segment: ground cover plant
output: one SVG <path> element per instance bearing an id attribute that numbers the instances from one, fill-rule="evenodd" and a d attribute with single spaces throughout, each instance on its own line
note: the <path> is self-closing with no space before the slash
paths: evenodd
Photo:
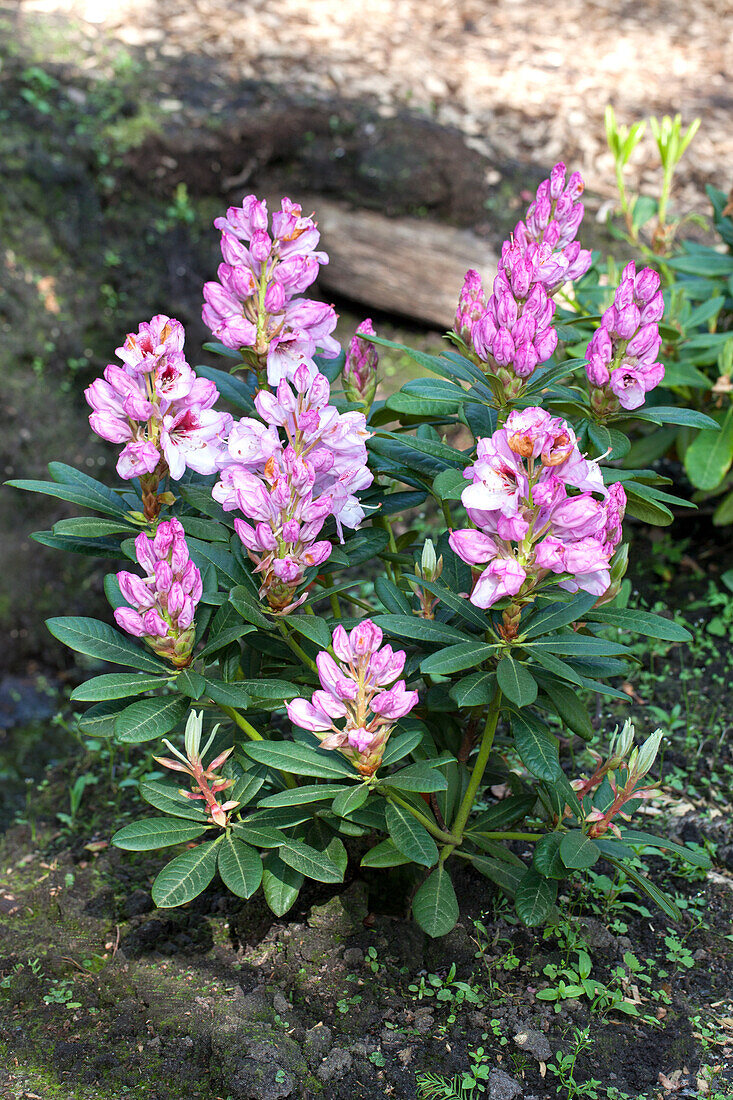
<path id="1" fill-rule="evenodd" d="M 593 258 L 579 243 L 582 179 L 558 164 L 506 244 L 490 294 L 470 271 L 461 292 L 451 349 L 434 356 L 401 348 L 433 376 L 411 381 L 384 402 L 375 400 L 379 339 L 369 321 L 360 326 L 345 356 L 331 335 L 337 319 L 331 306 L 302 297 L 324 262 L 315 222 L 286 198 L 273 216 L 253 194 L 217 220 L 223 255 L 217 281 L 205 284 L 203 317 L 229 370 L 187 364 L 181 324 L 160 314 L 126 337 L 113 364 L 87 389 L 91 427 L 121 449 L 116 469 L 125 486 L 112 490 L 63 462 L 50 464 L 51 482 L 13 482 L 17 487 L 58 497 L 97 514 L 62 521 L 36 539 L 63 550 L 128 559 L 134 567 L 109 574 L 104 585 L 119 629 L 86 617 L 53 618 L 48 629 L 76 652 L 129 669 L 95 676 L 75 690 L 73 699 L 94 704 L 79 721 L 83 732 L 128 745 L 166 739 L 158 771 L 141 781 L 140 794 L 158 813 L 122 827 L 112 841 L 128 852 L 187 846 L 160 870 L 153 887 L 155 905 L 167 909 L 193 900 L 218 874 L 233 894 L 249 899 L 260 889 L 278 917 L 292 908 L 306 879 L 334 886 L 343 880 L 351 849 L 365 868 L 417 867 L 423 877 L 412 899 L 412 916 L 431 937 L 449 933 L 459 916 L 451 869 L 465 861 L 508 895 L 525 925 L 541 925 L 555 910 L 559 884 L 605 860 L 673 919 L 680 910 L 648 877 L 637 853 L 660 849 L 707 867 L 708 854 L 629 826 L 630 815 L 656 792 L 648 777 L 663 735 L 659 729 L 637 747 L 632 723 L 605 732 L 610 746 L 588 775 L 561 767 L 558 736 L 588 740 L 596 734 L 578 689 L 626 700 L 607 680 L 631 667 L 633 650 L 610 635 L 622 628 L 670 642 L 687 642 L 689 630 L 667 617 L 624 606 L 624 514 L 653 521 L 684 505 L 655 470 L 613 465 L 629 451 L 628 431 L 640 420 L 717 432 L 719 425 L 698 410 L 644 403 L 665 375 L 658 358 L 664 302 L 658 272 L 628 265 L 582 356 L 564 356 L 554 319 L 556 295 L 571 302 L 572 283 L 587 273 Z M 431 515 L 429 535 L 403 521 L 426 507 Z M 591 980 L 583 961 L 571 986 Z M 532 850 L 529 862 L 515 851 L 516 841 Z"/>

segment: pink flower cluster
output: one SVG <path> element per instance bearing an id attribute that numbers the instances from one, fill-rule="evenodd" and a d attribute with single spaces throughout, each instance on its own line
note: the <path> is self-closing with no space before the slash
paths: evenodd
<path id="1" fill-rule="evenodd" d="M 264 423 L 243 417 L 230 432 L 227 453 L 220 461 L 221 479 L 213 488 L 213 497 L 228 511 L 239 509 L 251 522 L 235 519 L 236 530 L 263 580 L 260 592 L 274 610 L 287 613 L 306 598 L 293 596 L 307 568 L 326 562 L 333 548 L 328 540 L 316 541 L 327 516 L 333 515 L 340 535 L 343 527 L 357 528 L 365 516 L 355 494 L 372 483 L 365 443 L 368 436 L 364 414 L 354 411 L 342 414 L 329 404 L 330 391 L 327 379 L 302 364 L 295 372 L 292 387 L 286 380 L 279 383 L 276 394 L 263 390 L 255 396 L 255 406 Z"/>
<path id="2" fill-rule="evenodd" d="M 114 615 L 117 625 L 134 636 L 142 638 L 156 653 L 179 668 L 190 664 L 195 635 L 194 614 L 202 595 L 201 573 L 190 559 L 183 528 L 178 519 L 171 519 L 160 523 L 153 538 L 142 532 L 135 538 L 136 560 L 145 569 L 146 577 L 125 571 L 118 572 L 117 577 L 122 595 L 133 606 L 115 609 Z"/>
<path id="3" fill-rule="evenodd" d="M 154 477 L 155 485 L 167 472 L 175 480 L 180 479 L 187 467 L 203 474 L 214 473 L 223 441 L 233 419 L 228 414 L 215 411 L 213 407 L 219 395 L 214 383 L 195 376 L 183 353 L 184 331 L 180 322 L 159 314 L 148 323 L 142 323 L 137 333 L 128 335 L 122 347 L 115 350 L 124 365 L 108 364 L 103 377 L 96 380 L 85 390 L 85 398 L 93 410 L 89 420 L 94 431 L 108 442 L 125 444 L 117 463 L 117 473 L 124 479 Z"/>
<path id="4" fill-rule="evenodd" d="M 368 415 L 375 396 L 377 384 L 377 369 L 379 358 L 377 347 L 368 341 L 361 338 L 365 335 L 376 335 L 371 319 L 367 318 L 357 327 L 356 332 L 350 343 L 346 356 L 343 374 L 345 392 L 351 401 L 360 402 Z"/>
<path id="5" fill-rule="evenodd" d="M 218 268 L 218 280 L 204 285 L 203 321 L 225 346 L 238 350 L 251 349 L 254 365 L 266 370 L 268 383 L 274 387 L 283 379 L 292 379 L 298 366 L 306 364 L 315 372 L 313 357 L 316 351 L 329 358 L 337 356 L 341 348 L 331 334 L 336 326 L 337 315 L 331 306 L 317 301 L 298 297 L 317 277 L 319 265 L 329 262 L 326 253 L 316 250 L 320 235 L 313 219 L 303 215 L 299 205 L 283 197 L 280 211 L 273 214 L 270 231 L 267 203 L 251 195 L 245 197 L 241 207 L 229 207 L 226 217 L 217 218 L 214 224 L 221 232 L 221 248 L 224 261 Z"/>
<path id="6" fill-rule="evenodd" d="M 469 270 L 460 295 L 454 330 L 465 346 L 472 349 L 479 361 L 489 365 L 491 374 L 502 384 L 506 400 L 521 394 L 524 382 L 538 366 L 551 356 L 557 344 L 557 335 L 552 326 L 555 307 L 551 297 L 562 284 L 585 273 L 591 262 L 591 253 L 574 240 L 584 213 L 583 204 L 576 201 L 583 189 L 583 179 L 575 172 L 565 184 L 565 166 L 560 163 L 553 168 L 550 177 L 541 184 L 524 220 L 518 223 L 511 239 L 504 243 L 491 293 L 487 298 L 478 272 Z"/>
<path id="7" fill-rule="evenodd" d="M 658 385 L 664 378 L 664 366 L 656 360 L 662 343 L 658 325 L 665 311 L 659 273 L 647 267 L 637 274 L 634 262 L 630 262 L 624 269 L 612 306 L 604 312 L 601 323 L 588 344 L 586 372 L 591 386 L 591 407 L 600 415 L 617 411 L 619 406 L 632 411 L 643 405 L 646 393 Z"/>
<path id="8" fill-rule="evenodd" d="M 626 497 L 620 483 L 605 488 L 599 465 L 581 456 L 571 427 L 538 407 L 510 412 L 505 427 L 478 441 L 477 460 L 463 474 L 471 483 L 460 497 L 475 528 L 451 532 L 450 547 L 477 572 L 470 602 L 485 609 L 505 597 L 527 596 L 549 573 L 563 575 L 560 586 L 572 592 L 579 589 L 602 596 L 610 584 L 609 562 L 620 540 Z"/>
<path id="9" fill-rule="evenodd" d="M 524 220 L 518 223 L 514 231 L 514 240 L 524 250 L 528 250 L 532 243 L 543 246 L 543 258 L 540 265 L 539 279 L 550 296 L 564 283 L 581 277 L 591 266 L 592 256 L 590 250 L 583 250 L 575 239 L 584 215 L 584 205 L 578 201 L 584 190 L 584 182 L 579 172 L 572 173 L 566 184 L 566 167 L 560 161 L 553 168 L 549 177 L 538 186 L 534 202 L 529 206 Z"/>
<path id="10" fill-rule="evenodd" d="M 418 702 L 418 692 L 406 690 L 405 681 L 398 679 L 404 669 L 405 651 L 393 651 L 389 644 L 382 646 L 382 630 L 367 618 L 348 633 L 340 624 L 332 635 L 332 648 L 335 658 L 323 650 L 316 658 L 321 689 L 314 692 L 311 701 L 299 697 L 287 703 L 288 716 L 295 725 L 319 734 L 322 748 L 341 750 L 365 776 L 373 775 L 380 765 L 387 741 L 396 720 L 408 714 Z M 341 728 L 335 724 L 343 718 L 345 722 Z"/>

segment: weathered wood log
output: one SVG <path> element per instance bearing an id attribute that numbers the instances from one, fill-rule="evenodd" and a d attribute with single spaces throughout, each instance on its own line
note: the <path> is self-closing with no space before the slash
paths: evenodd
<path id="1" fill-rule="evenodd" d="M 444 329 L 452 327 L 459 293 L 468 268 L 476 268 L 489 286 L 496 272 L 497 258 L 488 243 L 471 232 L 416 218 L 388 218 L 378 213 L 351 209 L 344 205 L 317 198 L 303 201 L 304 210 L 315 211 L 322 237 L 321 244 L 330 257 L 329 264 L 321 268 L 318 282 L 322 291 L 336 293 L 370 309 L 399 314 Z"/>

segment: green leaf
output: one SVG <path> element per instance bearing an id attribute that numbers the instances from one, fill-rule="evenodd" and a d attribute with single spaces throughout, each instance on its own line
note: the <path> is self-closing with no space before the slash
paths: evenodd
<path id="1" fill-rule="evenodd" d="M 394 584 L 386 578 L 382 577 L 378 577 L 374 583 L 375 593 L 385 608 L 390 612 L 396 614 L 410 614 L 410 604 L 405 594 Z"/>
<path id="2" fill-rule="evenodd" d="M 428 793 L 446 790 L 448 785 L 447 779 L 437 770 L 423 763 L 416 763 L 380 780 L 382 787 L 390 787 L 400 790 Z"/>
<path id="3" fill-rule="evenodd" d="M 363 856 L 360 866 L 367 868 L 383 868 L 401 866 L 411 862 L 410 858 L 398 850 L 391 839 L 387 838 L 373 847 Z"/>
<path id="4" fill-rule="evenodd" d="M 524 877 L 525 871 L 510 863 L 475 853 L 470 853 L 469 857 L 471 862 L 480 873 L 488 878 L 507 894 L 513 898 L 520 883 Z"/>
<path id="5" fill-rule="evenodd" d="M 733 404 L 729 404 L 727 412 L 720 426 L 720 431 L 701 431 L 685 452 L 684 462 L 685 469 L 695 487 L 704 490 L 712 490 L 718 487 L 733 463 Z"/>
<path id="6" fill-rule="evenodd" d="M 468 708 L 489 703 L 493 697 L 496 684 L 495 672 L 481 671 L 464 678 L 452 686 L 449 692 L 451 698 L 454 699 L 459 708 Z"/>
<path id="7" fill-rule="evenodd" d="M 571 634 L 561 634 L 539 638 L 527 644 L 533 656 L 539 651 L 546 649 L 554 655 L 581 656 L 586 657 L 619 655 L 628 653 L 628 648 L 615 642 L 609 641 L 603 638 L 573 633 Z"/>
<path id="8" fill-rule="evenodd" d="M 259 599 L 247 588 L 241 585 L 237 585 L 230 592 L 229 599 L 234 608 L 249 622 L 264 630 L 272 630 L 273 626 L 269 619 L 263 613 Z"/>
<path id="9" fill-rule="evenodd" d="M 708 869 L 712 866 L 708 852 L 695 850 L 641 830 L 622 829 L 622 841 L 631 845 L 642 845 L 672 852 L 692 865 Z"/>
<path id="10" fill-rule="evenodd" d="M 553 907 L 557 894 L 557 880 L 543 878 L 534 868 L 530 868 L 524 875 L 517 888 L 515 898 L 515 907 L 518 915 L 525 925 L 535 927 L 544 922 Z"/>
<path id="11" fill-rule="evenodd" d="M 470 824 L 470 832 L 492 832 L 507 828 L 526 816 L 532 811 L 537 799 L 534 792 L 515 794 L 503 799 L 478 815 Z"/>
<path id="12" fill-rule="evenodd" d="M 176 689 L 194 701 L 200 699 L 204 692 L 207 682 L 201 674 L 191 668 L 185 668 L 177 675 L 175 683 Z"/>
<path id="13" fill-rule="evenodd" d="M 47 620 L 46 625 L 53 636 L 73 650 L 109 663 L 126 665 L 147 672 L 171 675 L 171 671 L 160 661 L 134 645 L 127 638 L 105 623 L 95 619 L 82 617 L 59 617 Z"/>
<path id="14" fill-rule="evenodd" d="M 532 616 L 526 629 L 522 625 L 520 629 L 522 637 L 529 640 L 561 628 L 584 618 L 586 613 L 597 600 L 597 596 L 584 592 L 579 592 L 571 599 L 566 602 L 558 602 L 549 604 Z"/>
<path id="15" fill-rule="evenodd" d="M 154 817 L 137 821 L 117 831 L 112 838 L 112 843 L 117 847 L 132 851 L 146 851 L 174 845 L 200 837 L 206 828 L 204 823 L 191 824 L 171 817 Z"/>
<path id="16" fill-rule="evenodd" d="M 153 900 L 158 908 L 167 908 L 179 906 L 191 900 L 203 892 L 213 879 L 217 862 L 218 841 L 199 845 L 172 860 L 158 874 L 153 884 L 152 891 Z"/>
<path id="17" fill-rule="evenodd" d="M 58 520 L 53 527 L 53 533 L 60 536 L 90 538 L 105 537 L 121 534 L 136 534 L 139 529 L 121 521 L 107 520 L 87 516 Z"/>
<path id="18" fill-rule="evenodd" d="M 566 867 L 560 855 L 560 847 L 564 834 L 557 832 L 553 832 L 542 837 L 535 846 L 533 857 L 533 866 L 543 877 L 560 879 L 565 878 L 567 874 Z"/>
<path id="19" fill-rule="evenodd" d="M 283 862 L 273 851 L 265 857 L 262 884 L 266 902 L 274 914 L 279 917 L 284 915 L 292 906 L 297 898 L 304 881 L 303 875 Z"/>
<path id="20" fill-rule="evenodd" d="M 262 880 L 263 874 L 262 860 L 256 851 L 235 837 L 228 836 L 221 842 L 218 858 L 218 870 L 223 882 L 232 893 L 241 898 L 249 898 L 256 892 Z"/>
<path id="21" fill-rule="evenodd" d="M 543 690 L 549 698 L 562 722 L 573 732 L 587 741 L 595 734 L 586 705 L 579 697 L 577 692 L 565 684 L 546 676 L 542 681 Z"/>
<path id="22" fill-rule="evenodd" d="M 178 793 L 178 789 L 170 784 L 149 780 L 140 782 L 139 791 L 143 799 L 155 808 L 174 816 L 208 823 L 208 817 L 204 810 L 198 807 L 203 804 L 186 798 Z"/>
<path id="23" fill-rule="evenodd" d="M 518 755 L 530 773 L 540 779 L 550 782 L 562 774 L 559 762 L 559 749 L 557 739 L 535 715 L 512 713 L 510 718 Z"/>
<path id="24" fill-rule="evenodd" d="M 352 811 L 356 810 L 364 804 L 367 800 L 370 792 L 368 787 L 363 784 L 359 784 L 348 787 L 336 796 L 333 801 L 332 809 L 335 814 L 340 817 L 347 817 Z"/>
<path id="25" fill-rule="evenodd" d="M 116 718 L 114 727 L 116 738 L 125 743 L 141 743 L 161 737 L 173 730 L 183 719 L 191 706 L 188 699 L 179 695 L 169 695 L 140 700 L 127 707 Z"/>
<path id="26" fill-rule="evenodd" d="M 454 888 L 449 874 L 443 865 L 439 865 L 428 877 L 415 894 L 412 905 L 413 917 L 422 929 L 433 938 L 445 935 L 455 926 L 459 915 L 459 908 Z"/>
<path id="27" fill-rule="evenodd" d="M 108 738 L 114 736 L 114 725 L 117 715 L 128 705 L 122 701 L 109 701 L 96 704 L 88 709 L 78 720 L 79 729 L 83 732 L 94 737 Z"/>
<path id="28" fill-rule="evenodd" d="M 438 500 L 460 500 L 463 490 L 467 488 L 468 484 L 461 471 L 451 468 L 443 471 L 434 479 L 432 489 L 433 493 Z"/>
<path id="29" fill-rule="evenodd" d="M 639 195 L 634 204 L 632 222 L 633 229 L 636 231 L 640 229 L 656 215 L 658 208 L 658 203 L 653 197 L 646 195 Z"/>
<path id="30" fill-rule="evenodd" d="M 406 756 L 421 743 L 424 735 L 424 727 L 419 727 L 399 733 L 393 733 L 390 737 L 382 761 L 382 768 L 395 763 Z"/>
<path id="31" fill-rule="evenodd" d="M 277 828 L 266 825 L 261 825 L 257 822 L 249 820 L 238 822 L 232 825 L 232 832 L 247 843 L 260 848 L 278 848 L 287 840 L 287 836 Z"/>
<path id="32" fill-rule="evenodd" d="M 460 642 L 469 643 L 467 635 L 447 624 L 410 615 L 382 614 L 373 616 L 373 620 L 386 634 L 400 638 L 412 639 L 436 645 L 449 645 Z"/>
<path id="33" fill-rule="evenodd" d="M 695 410 L 684 408 L 655 406 L 657 407 L 645 407 L 633 411 L 631 417 L 637 419 L 644 420 L 663 425 L 673 424 L 714 431 L 719 429 L 717 422 L 710 417 Z"/>
<path id="34" fill-rule="evenodd" d="M 627 862 L 620 860 L 606 852 L 603 857 L 613 866 L 622 872 L 640 892 L 649 897 L 667 916 L 676 921 L 682 921 L 682 916 L 680 910 L 674 902 L 666 896 L 663 891 L 650 880 L 644 877 Z"/>
<path id="35" fill-rule="evenodd" d="M 355 777 L 355 771 L 342 756 L 332 751 L 316 749 L 304 744 L 293 742 L 263 742 L 248 743 L 242 750 L 252 759 L 271 768 L 288 771 L 298 774 L 320 778 L 330 778 Z"/>
<path id="36" fill-rule="evenodd" d="M 255 631 L 256 627 L 252 624 L 239 622 L 214 633 L 210 632 L 209 639 L 206 646 L 195 656 L 199 658 L 206 658 L 218 652 L 230 644 Z"/>
<path id="37" fill-rule="evenodd" d="M 71 701 L 99 701 L 117 699 L 138 695 L 156 688 L 168 682 L 168 678 L 159 676 L 148 676 L 136 673 L 111 673 L 97 676 L 74 689 L 71 695 Z"/>
<path id="38" fill-rule="evenodd" d="M 583 677 L 569 664 L 556 657 L 548 651 L 540 647 L 532 651 L 532 658 L 535 663 L 562 680 L 570 682 L 579 686 L 583 686 Z"/>
<path id="39" fill-rule="evenodd" d="M 538 689 L 537 684 L 529 671 L 511 656 L 505 656 L 500 661 L 496 670 L 497 681 L 504 695 L 512 702 L 521 707 L 529 705 L 535 701 Z"/>
<path id="40" fill-rule="evenodd" d="M 391 801 L 386 805 L 386 819 L 387 829 L 396 847 L 405 855 L 414 862 L 427 867 L 433 866 L 438 861 L 438 849 L 431 835 L 415 818 L 412 814 L 401 806 Z"/>
<path id="41" fill-rule="evenodd" d="M 323 649 L 327 649 L 331 643 L 331 631 L 326 622 L 318 617 L 309 615 L 291 615 L 286 617 L 286 622 L 296 631 Z"/>
<path id="42" fill-rule="evenodd" d="M 601 607 L 592 611 L 587 616 L 589 620 L 605 623 L 642 635 L 668 641 L 677 641 L 682 642 L 691 640 L 692 635 L 685 627 L 665 617 L 636 609 L 614 608 Z"/>
<path id="43" fill-rule="evenodd" d="M 330 801 L 339 793 L 352 791 L 353 787 L 340 784 L 313 784 L 304 785 L 278 792 L 261 799 L 258 804 L 259 807 L 278 807 L 294 805 L 300 806 L 321 801 Z"/>
<path id="44" fill-rule="evenodd" d="M 565 866 L 571 869 L 586 869 L 594 865 L 600 857 L 600 848 L 580 831 L 574 830 L 568 832 L 563 836 L 560 847 L 560 854 Z"/>
<path id="45" fill-rule="evenodd" d="M 624 458 L 629 452 L 631 445 L 629 438 L 623 433 L 615 429 L 611 429 L 604 425 L 600 425 L 593 422 L 588 422 L 588 436 L 596 448 L 599 455 L 606 455 L 606 461 L 614 461 Z"/>
<path id="46" fill-rule="evenodd" d="M 486 644 L 475 641 L 449 646 L 428 656 L 421 661 L 420 668 L 423 673 L 446 675 L 469 668 L 475 668 L 495 652 L 498 646 L 494 644 Z"/>
<path id="47" fill-rule="evenodd" d="M 245 710 L 251 706 L 252 700 L 249 694 L 245 689 L 241 681 L 227 683 L 223 681 L 207 679 L 205 689 L 207 696 L 220 705 Z"/>
<path id="48" fill-rule="evenodd" d="M 86 487 L 35 480 L 12 480 L 5 483 L 9 486 L 31 492 L 39 493 L 76 504 L 113 517 L 126 517 L 126 507 L 105 493 L 98 493 Z"/>
<path id="49" fill-rule="evenodd" d="M 214 382 L 222 398 L 235 408 L 249 416 L 256 414 L 256 410 L 252 399 L 252 395 L 245 383 L 234 375 L 207 365 L 197 364 L 195 369 L 198 375 Z M 242 357 L 236 351 L 231 357 L 238 360 Z"/>
<path id="50" fill-rule="evenodd" d="M 278 852 L 282 861 L 296 871 L 313 880 L 326 883 L 338 883 L 343 881 L 343 870 L 337 866 L 325 853 L 321 852 L 302 841 L 294 839 L 287 839 L 286 843 L 280 846 Z"/>

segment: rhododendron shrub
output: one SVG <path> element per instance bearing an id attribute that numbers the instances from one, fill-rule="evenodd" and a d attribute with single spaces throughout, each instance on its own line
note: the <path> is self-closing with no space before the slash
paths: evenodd
<path id="1" fill-rule="evenodd" d="M 627 700 L 615 681 L 631 657 L 618 632 L 633 631 L 680 643 L 689 636 L 677 623 L 618 605 L 627 558 L 625 517 L 663 518 L 674 499 L 653 471 L 618 468 L 628 428 L 661 378 L 658 328 L 664 306 L 655 272 L 629 266 L 583 357 L 571 356 L 573 281 L 584 277 L 592 258 L 580 245 L 582 179 L 557 165 L 505 245 L 489 291 L 478 272 L 468 272 L 444 354 L 410 352 L 426 373 L 386 399 L 378 395 L 379 347 L 387 343 L 365 319 L 343 354 L 332 336 L 337 318 L 331 306 L 302 296 L 326 261 L 315 220 L 287 198 L 273 217 L 253 195 L 218 220 L 224 262 L 204 290 L 203 316 L 224 366 L 189 366 L 181 323 L 160 314 L 126 337 L 113 364 L 87 390 L 91 429 L 118 448 L 119 485 L 111 488 L 62 463 L 50 464 L 51 481 L 13 484 L 68 501 L 88 512 L 34 536 L 46 545 L 112 560 L 104 585 L 115 623 L 72 617 L 50 619 L 51 633 L 98 664 L 98 672 L 72 692 L 75 702 L 93 704 L 77 718 L 81 729 L 124 744 L 156 742 L 157 773 L 139 784 L 152 813 L 120 828 L 112 841 L 126 850 L 180 848 L 155 879 L 152 896 L 159 907 L 180 905 L 203 891 L 217 873 L 233 893 L 247 899 L 260 889 L 276 915 L 288 911 L 308 878 L 334 887 L 360 871 L 413 864 L 416 891 L 404 901 L 429 935 L 445 934 L 459 917 L 452 870 L 461 864 L 513 898 L 521 920 L 538 925 L 553 911 L 560 882 L 603 859 L 619 867 L 645 844 L 676 849 L 698 863 L 705 857 L 627 826 L 635 806 L 656 793 L 650 774 L 662 734 L 657 730 L 636 749 L 633 726 L 617 734 L 594 727 L 595 696 Z M 644 875 L 629 867 L 629 877 L 672 917 L 676 908 Z M 572 742 L 600 740 L 585 771 Z"/>

